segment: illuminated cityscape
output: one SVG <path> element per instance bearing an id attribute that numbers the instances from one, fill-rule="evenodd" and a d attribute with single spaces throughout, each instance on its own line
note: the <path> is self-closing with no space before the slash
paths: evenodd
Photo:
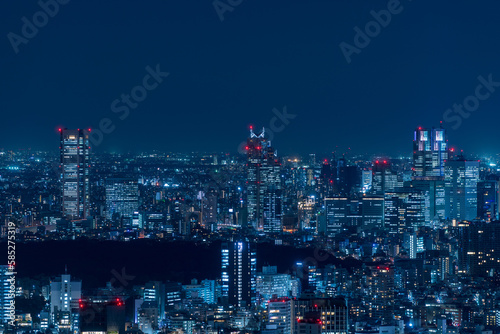
<path id="1" fill-rule="evenodd" d="M 0 29 L 3 33 L 0 90 L 0 239 L 0 334 L 500 334 L 500 92 L 500 2 L 494 0 L 468 1 L 357 0 L 353 1 L 296 0 L 122 1 L 27 0 L 1 2 Z"/>

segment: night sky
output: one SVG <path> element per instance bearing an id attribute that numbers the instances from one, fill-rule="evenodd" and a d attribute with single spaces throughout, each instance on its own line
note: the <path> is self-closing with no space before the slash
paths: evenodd
<path id="1" fill-rule="evenodd" d="M 370 11 L 388 10 L 388 2 L 368 0 L 219 0 L 223 4 L 237 4 L 219 16 L 211 0 L 156 0 L 140 1 L 118 0 L 71 0 L 46 22 L 41 21 L 37 34 L 17 44 L 17 54 L 9 38 L 9 32 L 22 38 L 23 16 L 30 22 L 41 7 L 36 1 L 5 0 L 0 3 L 0 108 L 1 112 L 0 147 L 58 150 L 58 126 L 98 128 L 102 119 L 110 119 L 115 130 L 104 135 L 96 150 L 122 152 L 130 150 L 159 149 L 169 151 L 236 151 L 239 143 L 246 138 L 249 124 L 269 127 L 274 117 L 273 108 L 296 115 L 282 131 L 274 135 L 273 145 L 283 154 L 318 152 L 343 151 L 350 147 L 354 153 L 411 154 L 412 132 L 416 126 L 438 126 L 445 111 L 475 93 L 479 75 L 500 82 L 500 4 L 497 0 L 463 1 L 402 0 L 386 26 L 374 32 L 368 45 L 352 54 L 349 64 L 338 46 L 343 42 L 354 46 L 355 26 L 365 31 L 365 25 L 374 19 Z M 451 144 L 470 153 L 497 153 L 500 140 L 500 87 L 496 87 L 454 131 L 455 122 L 445 122 Z M 157 85 L 151 78 L 147 97 L 128 113 L 112 111 L 111 103 L 133 90 L 157 64 L 162 72 L 170 73 Z M 125 105 L 119 100 L 116 108 Z"/>

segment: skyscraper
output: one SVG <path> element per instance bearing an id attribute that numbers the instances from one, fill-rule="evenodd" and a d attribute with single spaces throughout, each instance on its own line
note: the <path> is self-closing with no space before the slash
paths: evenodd
<path id="1" fill-rule="evenodd" d="M 423 193 L 413 189 L 404 189 L 394 192 L 389 192 L 385 194 L 384 203 L 384 223 L 390 234 L 401 234 L 408 228 L 416 228 L 425 225 L 425 196 Z"/>
<path id="2" fill-rule="evenodd" d="M 108 178 L 105 183 L 106 193 L 106 219 L 111 220 L 116 218 L 121 221 L 124 226 L 131 226 L 134 212 L 138 210 L 138 183 L 136 179 L 122 178 Z"/>
<path id="3" fill-rule="evenodd" d="M 246 241 L 236 241 L 222 244 L 221 256 L 222 296 L 227 298 L 228 303 L 237 306 L 244 307 L 256 304 L 256 252 L 253 244 Z"/>
<path id="4" fill-rule="evenodd" d="M 489 221 L 499 219 L 499 182 L 495 179 L 490 180 L 485 180 L 478 182 L 478 201 L 477 205 L 478 207 L 478 211 L 477 216 L 481 219 Z"/>
<path id="5" fill-rule="evenodd" d="M 441 128 L 424 129 L 420 127 L 414 131 L 413 150 L 413 155 L 414 175 L 416 178 L 427 177 L 444 177 L 444 165 L 448 157 L 446 134 L 445 130 Z"/>
<path id="6" fill-rule="evenodd" d="M 446 217 L 450 219 L 465 220 L 472 220 L 476 218 L 477 214 L 477 185 L 479 178 L 479 162 L 475 161 L 465 160 L 464 156 L 460 156 L 455 160 L 447 160 L 445 168 L 445 189 L 446 193 L 445 198 L 446 202 L 445 213 Z"/>
<path id="7" fill-rule="evenodd" d="M 366 277 L 367 293 L 368 314 L 370 318 L 380 319 L 382 323 L 391 324 L 393 319 L 394 297 L 394 271 L 391 264 L 372 265 L 368 267 L 368 273 Z"/>
<path id="8" fill-rule="evenodd" d="M 305 296 L 305 295 L 294 302 L 294 314 L 293 319 L 297 319 L 297 333 L 326 333 L 347 334 L 348 330 L 348 317 L 349 313 L 346 301 L 344 298 L 317 298 L 313 296 Z M 307 329 L 313 329 L 313 332 L 308 332 Z"/>
<path id="9" fill-rule="evenodd" d="M 0 265 L 0 323 L 2 325 L 14 320 L 15 308 L 13 304 L 11 304 L 14 300 L 14 290 L 10 290 L 14 285 L 15 277 L 13 271 L 8 265 Z"/>
<path id="10" fill-rule="evenodd" d="M 459 266 L 459 272 L 465 275 L 486 277 L 487 276 L 494 277 L 499 275 L 500 271 L 500 240 L 498 237 L 500 234 L 500 221 L 488 223 L 484 222 L 474 222 L 469 225 L 464 225 L 459 228 L 459 250 L 458 254 Z"/>
<path id="11" fill-rule="evenodd" d="M 63 217 L 73 220 L 80 219 L 85 219 L 89 214 L 89 192 L 90 184 L 89 180 L 90 158 L 89 130 L 77 129 L 59 129 L 60 135 L 60 161 L 62 169 L 62 205 Z"/>
<path id="12" fill-rule="evenodd" d="M 293 300 L 287 297 L 279 297 L 274 296 L 273 298 L 269 300 L 268 307 L 268 328 L 276 329 L 279 333 L 288 334 L 292 334 L 293 325 L 292 318 Z"/>
<path id="13" fill-rule="evenodd" d="M 394 191 L 397 187 L 401 187 L 402 183 L 398 178 L 398 176 L 396 172 L 392 170 L 391 163 L 387 159 L 383 160 L 378 160 L 374 161 L 372 169 L 373 175 L 372 187 L 372 191 L 376 194 L 382 195 L 386 192 L 390 191 Z"/>
<path id="14" fill-rule="evenodd" d="M 78 328 L 78 317 L 79 301 L 81 297 L 81 281 L 72 281 L 70 274 L 65 274 L 50 283 L 50 302 L 51 320 L 55 327 L 61 330 L 74 330 Z"/>
<path id="15" fill-rule="evenodd" d="M 268 232 L 281 232 L 282 228 L 282 203 L 281 166 L 277 158 L 276 152 L 271 145 L 271 142 L 265 138 L 265 129 L 259 135 L 255 135 L 251 126 L 250 131 L 250 136 L 247 140 L 247 144 L 245 148 L 247 152 L 247 196 L 248 224 L 252 225 L 258 230 Z"/>

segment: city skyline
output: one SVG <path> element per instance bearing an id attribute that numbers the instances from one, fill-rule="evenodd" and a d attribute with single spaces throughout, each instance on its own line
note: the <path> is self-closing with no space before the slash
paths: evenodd
<path id="1" fill-rule="evenodd" d="M 469 1 L 393 0 L 205 0 L 164 1 L 33 0 L 0 2 L 0 54 L 0 248 L 5 249 L 0 262 L 0 334 L 500 334 L 500 113 L 500 2 L 496 0 Z"/>

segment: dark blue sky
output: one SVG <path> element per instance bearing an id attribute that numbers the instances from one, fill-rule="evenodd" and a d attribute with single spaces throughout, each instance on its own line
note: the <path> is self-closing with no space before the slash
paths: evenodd
<path id="1" fill-rule="evenodd" d="M 411 154 L 412 130 L 417 126 L 438 125 L 446 110 L 475 92 L 479 75 L 500 80 L 500 1 L 462 1 L 401 0 L 400 13 L 392 15 L 391 22 L 358 54 L 352 54 L 352 62 L 348 64 L 339 47 L 340 42 L 354 44 L 355 26 L 362 28 L 373 19 L 369 11 L 387 9 L 388 1 L 306 0 L 244 0 L 220 20 L 211 0 L 87 1 L 72 0 L 59 8 L 59 12 L 15 53 L 7 36 L 9 31 L 22 36 L 23 16 L 32 22 L 34 14 L 41 9 L 37 2 L 5 0 L 0 5 L 1 62 L 0 69 L 0 147 L 15 148 L 58 149 L 57 126 L 97 128 L 101 119 L 110 118 L 116 129 L 105 135 L 97 150 L 162 149 L 170 151 L 235 151 L 239 143 L 247 137 L 247 125 L 269 126 L 275 108 L 281 110 L 286 104 L 288 113 L 297 115 L 283 131 L 275 135 L 274 144 L 282 153 L 326 152 L 349 147 L 356 153 Z M 498 152 L 500 140 L 500 88 L 494 92 L 455 130 L 449 129 L 449 142 L 469 152 Z M 171 74 L 122 120 L 110 108 L 112 102 L 141 83 L 147 72 L 145 67 L 157 65 Z"/>

